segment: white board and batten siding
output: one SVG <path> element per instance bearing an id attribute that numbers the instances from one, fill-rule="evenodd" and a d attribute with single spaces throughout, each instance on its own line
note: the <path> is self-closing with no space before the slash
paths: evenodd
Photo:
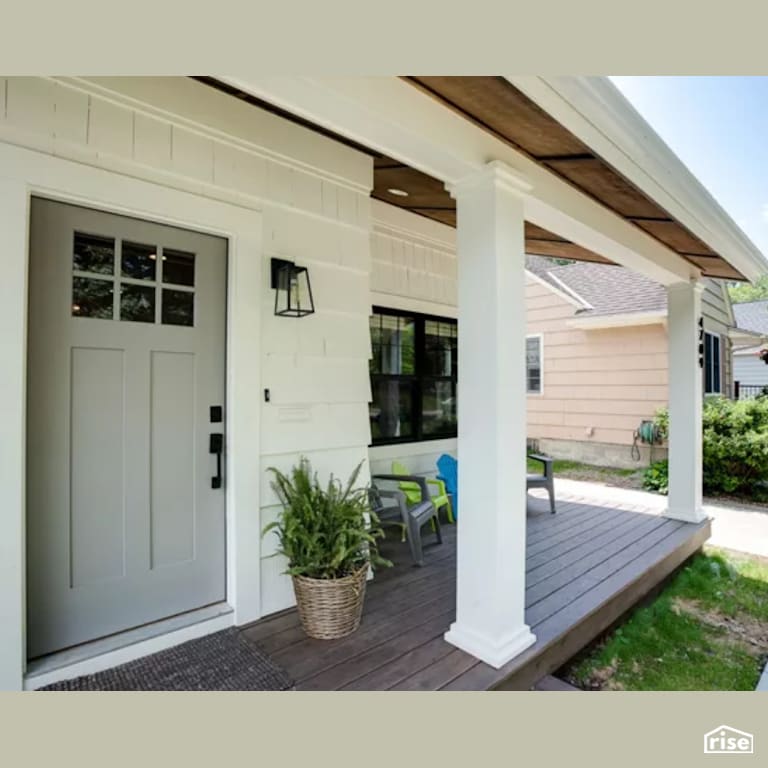
<path id="1" fill-rule="evenodd" d="M 722 393 L 727 396 L 731 396 L 733 392 L 733 363 L 731 351 L 732 345 L 729 336 L 729 329 L 736 325 L 727 292 L 726 282 L 709 278 L 704 280 L 705 288 L 701 300 L 704 327 L 706 331 L 720 336 L 721 352 L 721 363 Z"/>
<path id="2" fill-rule="evenodd" d="M 261 387 L 238 395 L 262 404 L 253 442 L 257 449 L 252 468 L 256 498 L 243 501 L 258 505 L 261 527 L 273 519 L 277 508 L 266 468 L 273 466 L 286 470 L 304 454 L 324 478 L 332 471 L 345 476 L 366 456 L 371 434 L 368 421 L 370 337 L 370 196 L 373 174 L 371 157 L 187 78 L 0 78 L 0 143 L 13 145 L 104 170 L 104 188 L 109 188 L 115 173 L 216 200 L 250 212 L 261 219 L 261 295 L 230 295 L 230 311 L 260 319 L 260 349 L 253 350 L 260 363 Z M 290 259 L 309 268 L 317 313 L 301 320 L 273 316 L 274 292 L 269 285 L 270 258 Z M 274 536 L 261 541 L 261 550 L 242 554 L 260 560 L 260 611 L 263 615 L 289 606 L 294 601 L 289 579 L 281 573 L 285 566 L 280 557 L 271 558 Z M 230 393 L 237 392 L 237 370 L 230 370 Z M 230 287 L 237 288 L 237 274 L 231 276 Z M 270 399 L 265 403 L 264 389 L 269 389 Z"/>
<path id="3" fill-rule="evenodd" d="M 457 286 L 455 229 L 376 200 L 371 200 L 372 221 L 371 244 L 371 304 L 376 306 L 449 318 L 457 318 Z M 371 473 L 390 473 L 392 460 L 402 461 L 412 473 L 435 475 L 437 458 L 445 452 L 456 456 L 457 444 L 456 438 L 395 445 L 371 447 L 369 451 Z"/>

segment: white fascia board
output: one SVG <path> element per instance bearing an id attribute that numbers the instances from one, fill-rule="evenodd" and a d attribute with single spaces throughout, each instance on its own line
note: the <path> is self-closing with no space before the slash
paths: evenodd
<path id="1" fill-rule="evenodd" d="M 557 282 L 563 291 L 573 296 L 576 301 L 580 303 L 583 308 L 589 309 L 593 309 L 594 307 L 563 281 L 551 272 L 549 272 L 549 277 L 556 282 Z"/>
<path id="2" fill-rule="evenodd" d="M 572 77 L 506 76 L 508 80 L 613 167 L 707 244 L 743 275 L 753 281 L 768 271 L 768 260 L 616 87 L 605 77 Z"/>
<path id="3" fill-rule="evenodd" d="M 501 161 L 530 186 L 530 191 L 523 195 L 526 219 L 592 251 L 667 286 L 700 277 L 700 271 L 672 250 L 517 150 L 397 77 L 350 77 L 342 78 L 218 76 L 218 79 L 314 123 L 383 153 L 451 185 L 457 184 L 494 161 Z"/>
<path id="4" fill-rule="evenodd" d="M 727 309 L 729 319 L 730 323 L 733 327 L 737 327 L 733 306 L 728 289 L 727 281 L 722 280 L 718 280 L 712 279 L 719 284 L 722 296 Z"/>
<path id="5" fill-rule="evenodd" d="M 667 323 L 667 312 L 641 312 L 579 317 L 566 320 L 567 326 L 584 330 L 647 325 Z"/>
<path id="6" fill-rule="evenodd" d="M 587 309 L 592 306 L 580 299 L 572 292 L 568 292 L 553 285 L 549 282 L 530 270 L 526 269 L 525 271 L 528 278 L 540 284 L 560 298 L 578 309 Z"/>
<path id="7" fill-rule="evenodd" d="M 766 335 L 737 327 L 732 327 L 728 329 L 728 335 L 732 342 L 750 345 L 761 344 L 767 338 Z"/>

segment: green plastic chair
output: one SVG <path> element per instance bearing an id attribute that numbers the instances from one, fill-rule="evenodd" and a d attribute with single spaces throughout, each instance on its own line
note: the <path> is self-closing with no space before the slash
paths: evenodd
<path id="1" fill-rule="evenodd" d="M 436 510 L 445 509 L 446 518 L 449 523 L 455 523 L 450 497 L 442 480 L 427 478 L 427 483 L 430 488 L 431 500 Z M 418 483 L 407 481 L 399 483 L 399 488 L 405 495 L 408 504 L 413 505 L 422 501 L 422 492 Z M 405 465 L 397 461 L 392 461 L 392 475 L 412 475 Z"/>

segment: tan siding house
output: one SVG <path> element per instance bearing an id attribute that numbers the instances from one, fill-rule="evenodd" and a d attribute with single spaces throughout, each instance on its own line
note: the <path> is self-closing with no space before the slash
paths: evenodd
<path id="1" fill-rule="evenodd" d="M 550 260 L 530 257 L 526 296 L 529 337 L 540 337 L 541 390 L 528 393 L 528 437 L 543 451 L 555 456 L 599 464 L 633 467 L 664 456 L 664 447 L 643 445 L 634 435 L 641 421 L 652 419 L 657 410 L 667 404 L 668 364 L 666 305 L 662 289 L 620 268 L 589 265 L 553 266 Z M 702 299 L 703 328 L 706 335 L 706 365 L 711 369 L 701 377 L 706 394 L 732 394 L 732 358 L 729 331 L 734 325 L 730 303 L 724 284 L 707 279 Z M 624 292 L 632 294 L 631 298 L 615 295 Z M 589 300 L 579 293 L 589 291 Z M 631 311 L 621 311 L 628 304 Z"/>
<path id="2" fill-rule="evenodd" d="M 529 335 L 541 335 L 543 372 L 541 393 L 528 395 L 528 436 L 547 444 L 555 455 L 576 456 L 576 447 L 558 445 L 562 440 L 586 444 L 577 451 L 587 451 L 590 443 L 630 445 L 634 431 L 641 420 L 649 418 L 667 402 L 667 386 L 666 331 L 660 324 L 589 330 L 569 327 L 568 323 L 574 316 L 574 305 L 529 275 L 526 296 Z"/>

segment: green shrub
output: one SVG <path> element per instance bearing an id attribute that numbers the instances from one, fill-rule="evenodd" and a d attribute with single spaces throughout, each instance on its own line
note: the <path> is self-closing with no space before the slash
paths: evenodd
<path id="1" fill-rule="evenodd" d="M 723 398 L 708 399 L 705 403 L 703 415 L 703 477 L 705 490 L 717 492 L 749 494 L 754 490 L 755 483 L 768 479 L 768 398 L 760 397 L 752 400 L 734 401 Z"/>
<path id="2" fill-rule="evenodd" d="M 646 469 L 643 478 L 643 487 L 648 490 L 657 492 L 666 495 L 668 492 L 668 462 L 664 460 L 655 462 Z"/>
<path id="3" fill-rule="evenodd" d="M 706 398 L 703 409 L 703 484 L 705 492 L 747 495 L 757 495 L 756 484 L 768 480 L 768 397 L 761 396 L 754 399 L 735 401 L 720 397 Z M 662 484 L 666 488 L 666 471 L 662 472 L 661 461 L 647 469 L 644 481 L 645 488 L 661 491 Z M 662 408 L 654 418 L 666 439 L 668 435 L 668 411 Z"/>
<path id="4" fill-rule="evenodd" d="M 283 507 L 276 521 L 265 527 L 263 535 L 275 530 L 279 540 L 278 554 L 284 555 L 288 561 L 287 573 L 319 579 L 339 578 L 352 574 L 368 563 L 374 567 L 393 565 L 379 555 L 376 541 L 384 536 L 377 517 L 370 509 L 367 488 L 354 487 L 363 462 L 356 467 L 345 486 L 332 475 L 326 487 L 321 486 L 307 459 L 302 457 L 298 465 L 287 475 L 274 468 L 269 469 L 275 478 L 271 485 Z"/>

